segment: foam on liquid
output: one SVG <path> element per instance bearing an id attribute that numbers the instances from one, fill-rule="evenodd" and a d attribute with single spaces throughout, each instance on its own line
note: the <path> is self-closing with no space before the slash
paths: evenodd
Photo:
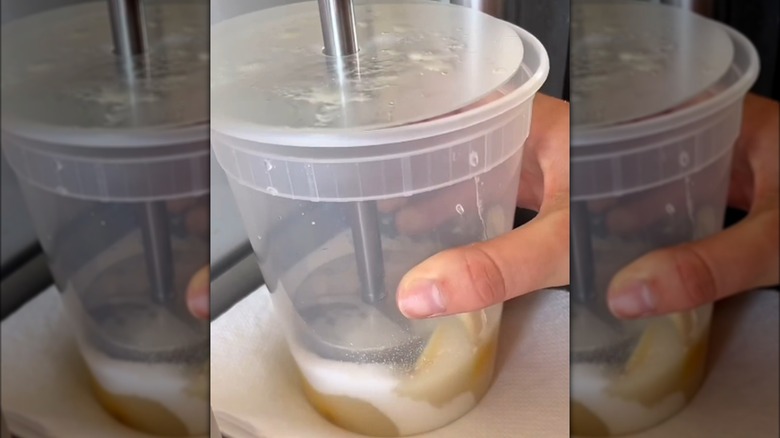
<path id="1" fill-rule="evenodd" d="M 316 409 L 331 422 L 356 432 L 376 436 L 401 436 L 417 434 L 441 427 L 459 418 L 473 408 L 487 390 L 492 376 L 498 330 L 498 317 L 488 319 L 488 325 L 478 328 L 479 335 L 471 338 L 466 334 L 474 327 L 467 327 L 462 318 L 453 318 L 439 325 L 438 345 L 433 346 L 435 331 L 415 370 L 402 372 L 393 369 L 392 365 L 352 363 L 325 359 L 291 342 L 290 348 L 302 375 L 305 393 Z M 450 348 L 461 352 L 451 354 Z"/>
<path id="2" fill-rule="evenodd" d="M 627 434 L 651 427 L 667 419 L 682 409 L 698 389 L 703 379 L 709 323 L 709 311 L 696 311 L 655 320 L 649 324 L 642 339 L 622 371 L 617 371 L 602 364 L 586 363 L 572 363 L 572 430 L 574 436 L 609 436 Z M 705 314 L 706 318 L 696 319 L 700 314 Z"/>
<path id="3" fill-rule="evenodd" d="M 151 433 L 167 436 L 201 435 L 208 432 L 208 415 L 209 409 L 207 388 L 202 392 L 196 386 L 197 372 L 182 365 L 163 363 L 149 363 L 122 361 L 111 358 L 91 347 L 82 347 L 81 351 L 90 369 L 98 398 L 107 410 L 119 420 L 131 427 Z"/>
<path id="4" fill-rule="evenodd" d="M 79 342 L 81 352 L 90 369 L 97 397 L 107 410 L 117 419 L 131 427 L 158 435 L 173 436 L 200 435 L 208 432 L 208 362 L 200 366 L 179 363 L 126 361 L 112 358 L 85 340 Z M 143 318 L 111 319 L 101 327 L 112 339 L 124 341 L 131 345 L 139 345 L 139 340 L 154 339 L 158 342 L 182 340 L 198 335 L 192 329 L 161 308 L 156 308 Z"/>

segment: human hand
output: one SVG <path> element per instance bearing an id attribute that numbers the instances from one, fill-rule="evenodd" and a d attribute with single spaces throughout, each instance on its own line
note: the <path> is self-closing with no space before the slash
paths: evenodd
<path id="1" fill-rule="evenodd" d="M 780 114 L 778 102 L 749 94 L 745 99 L 741 134 L 735 146 L 728 199 L 730 206 L 748 211 L 747 217 L 732 227 L 705 239 L 651 252 L 628 265 L 612 279 L 608 292 L 609 305 L 612 313 L 621 318 L 633 318 L 664 314 L 691 309 L 749 289 L 776 284 L 780 281 L 778 197 L 780 193 L 778 177 Z"/>
<path id="2" fill-rule="evenodd" d="M 206 239 L 210 234 L 209 198 L 207 196 L 199 199 L 188 198 L 183 200 L 169 201 L 168 210 L 173 214 L 183 215 L 185 220 L 185 227 L 190 234 Z M 185 298 L 188 309 L 193 316 L 199 319 L 205 320 L 209 319 L 210 313 L 210 267 L 207 265 L 200 268 L 191 278 L 186 289 Z"/>
<path id="3" fill-rule="evenodd" d="M 204 266 L 195 273 L 189 283 L 186 292 L 186 300 L 188 309 L 192 315 L 199 319 L 205 320 L 209 319 L 210 313 L 210 271 L 209 266 Z"/>
<path id="4" fill-rule="evenodd" d="M 423 318 L 478 310 L 541 288 L 567 284 L 569 277 L 569 104 L 538 93 L 534 102 L 531 129 L 525 146 L 517 206 L 538 211 L 538 216 L 521 228 L 494 239 L 440 252 L 410 270 L 401 280 L 397 292 L 398 305 L 403 314 L 410 318 Z"/>

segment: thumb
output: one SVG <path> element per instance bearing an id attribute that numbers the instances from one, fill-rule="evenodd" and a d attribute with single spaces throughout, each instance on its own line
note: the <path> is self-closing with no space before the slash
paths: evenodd
<path id="1" fill-rule="evenodd" d="M 413 268 L 402 278 L 397 292 L 398 306 L 402 313 L 409 318 L 424 318 L 478 310 L 535 290 L 568 283 L 569 261 L 569 210 L 559 210 L 536 218 L 519 229 L 492 240 L 444 251 L 435 255 Z"/>
<path id="2" fill-rule="evenodd" d="M 209 266 L 205 266 L 196 272 L 190 280 L 186 292 L 187 307 L 192 315 L 199 319 L 208 319 L 210 314 L 210 273 Z"/>
<path id="3" fill-rule="evenodd" d="M 778 211 L 772 210 L 751 215 L 736 225 L 704 240 L 655 251 L 642 257 L 621 270 L 612 280 L 608 293 L 609 308 L 619 318 L 633 318 L 659 315 L 687 310 L 757 287 L 776 284 L 780 275 L 778 271 Z"/>

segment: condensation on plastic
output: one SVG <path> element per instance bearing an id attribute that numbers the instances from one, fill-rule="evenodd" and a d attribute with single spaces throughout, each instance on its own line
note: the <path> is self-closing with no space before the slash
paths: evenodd
<path id="1" fill-rule="evenodd" d="M 9 163 L 19 178 L 34 186 L 69 197 L 100 201 L 140 202 L 196 196 L 208 193 L 210 188 L 208 139 L 164 146 L 156 146 L 154 156 L 120 155 L 114 154 L 102 157 L 93 153 L 76 153 L 76 148 L 71 148 L 65 153 L 55 145 L 34 141 L 3 132 L 2 139 L 4 152 Z"/>
<path id="2" fill-rule="evenodd" d="M 454 116 L 412 125 L 373 131 L 374 138 L 389 140 L 379 147 L 375 145 L 322 148 L 288 147 L 264 144 L 237 138 L 212 130 L 212 145 L 220 164 L 230 178 L 243 185 L 272 195 L 311 201 L 337 201 L 344 202 L 407 196 L 448 186 L 484 173 L 503 162 L 521 149 L 529 133 L 533 96 L 546 77 L 549 67 L 547 55 L 539 41 L 522 29 L 513 27 L 520 36 L 525 47 L 522 70 L 513 81 L 522 84 L 498 100 Z"/>
<path id="3" fill-rule="evenodd" d="M 727 27 L 728 33 L 734 45 L 734 60 L 729 72 L 703 99 L 666 114 L 633 123 L 593 129 L 573 129 L 571 157 L 571 197 L 575 201 L 618 196 L 655 187 L 697 172 L 731 152 L 739 133 L 744 96 L 757 77 L 759 62 L 755 49 L 745 37 Z"/>
<path id="4" fill-rule="evenodd" d="M 136 69 L 131 79 L 120 69 L 111 49 L 110 21 L 107 2 L 92 2 L 55 9 L 21 19 L 3 26 L 3 107 L 2 148 L 10 165 L 19 178 L 30 185 L 70 198 L 109 202 L 142 202 L 198 196 L 208 193 L 210 188 L 208 110 L 208 57 L 207 8 L 184 0 L 152 5 L 146 11 L 150 47 L 147 59 L 148 71 Z"/>

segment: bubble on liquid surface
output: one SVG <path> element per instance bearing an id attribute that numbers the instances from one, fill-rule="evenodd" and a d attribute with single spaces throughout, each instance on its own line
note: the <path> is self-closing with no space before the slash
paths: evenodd
<path id="1" fill-rule="evenodd" d="M 676 210 L 673 204 L 669 203 L 667 203 L 665 207 L 665 210 L 667 214 L 672 215 L 676 212 Z"/>
<path id="2" fill-rule="evenodd" d="M 456 212 L 460 215 L 463 215 L 465 211 L 465 210 L 462 204 L 457 204 L 455 207 Z"/>
<path id="3" fill-rule="evenodd" d="M 269 186 L 266 189 L 267 192 L 272 195 L 278 195 L 278 190 L 273 187 Z"/>

